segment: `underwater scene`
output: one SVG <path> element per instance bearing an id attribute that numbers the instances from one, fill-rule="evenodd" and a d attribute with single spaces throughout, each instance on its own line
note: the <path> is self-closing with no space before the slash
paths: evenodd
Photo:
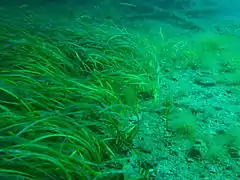
<path id="1" fill-rule="evenodd" d="M 1 0 L 0 5 L 0 180 L 240 180 L 240 1 L 216 0 L 81 0 Z"/>

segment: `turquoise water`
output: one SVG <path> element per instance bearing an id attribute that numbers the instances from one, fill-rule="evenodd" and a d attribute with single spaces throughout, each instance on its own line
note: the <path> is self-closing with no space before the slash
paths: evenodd
<path id="1" fill-rule="evenodd" d="M 215 180 L 240 180 L 240 174 L 240 1 L 215 0 L 128 0 L 124 1 L 118 0 L 104 0 L 100 1 L 94 0 L 85 1 L 75 0 L 40 0 L 36 1 L 24 0 L 14 1 L 0 1 L 0 11 L 1 23 L 10 22 L 18 27 L 30 29 L 33 34 L 40 36 L 50 30 L 57 30 L 62 29 L 82 33 L 82 23 L 91 24 L 97 23 L 96 29 L 113 35 L 107 42 L 122 33 L 129 33 L 131 38 L 135 39 L 136 50 L 145 58 L 150 60 L 148 66 L 152 60 L 157 63 L 151 66 L 154 76 L 154 83 L 158 85 L 154 88 L 153 103 L 145 99 L 141 99 L 143 107 L 128 118 L 130 122 L 138 125 L 138 133 L 132 142 L 128 152 L 120 155 L 130 159 L 117 170 L 121 171 L 120 175 L 110 178 L 128 180 L 139 179 L 174 180 L 196 180 L 200 179 Z M 3 162 L 4 156 L 0 149 L 0 173 L 4 175 L 0 179 L 33 179 L 63 179 L 63 177 L 55 176 L 49 176 L 49 171 L 41 172 L 41 166 L 37 176 L 19 176 L 22 174 L 10 171 L 16 167 L 5 167 Z M 4 41 L 4 48 L 0 47 L 0 60 L 5 60 L 2 55 L 9 46 L 13 47 L 27 43 L 25 38 L 12 34 L 10 39 Z M 59 35 L 53 33 L 49 38 L 59 37 L 58 43 L 62 45 L 68 39 L 68 35 Z M 70 175 L 68 179 L 94 179 L 94 176 L 76 177 Z M 2 139 L 6 136 L 4 129 L 0 129 L 0 135 Z M 110 32 L 110 26 L 121 30 Z M 132 100 L 135 92 L 128 94 L 128 98 Z M 25 166 L 33 171 L 38 168 Z M 13 178 L 9 176 L 4 174 L 15 174 Z M 135 54 L 127 56 L 135 59 Z M 2 104 L 6 98 L 0 97 Z M 80 52 L 86 51 L 83 47 Z M 0 67 L 1 73 L 5 72 Z M 3 170 L 8 168 L 8 173 Z M 10 157 L 9 162 L 14 159 Z"/>

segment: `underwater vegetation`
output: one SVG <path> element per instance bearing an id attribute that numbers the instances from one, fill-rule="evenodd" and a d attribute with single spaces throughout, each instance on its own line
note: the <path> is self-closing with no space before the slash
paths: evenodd
<path id="1" fill-rule="evenodd" d="M 150 65 L 146 67 L 146 61 L 137 48 L 133 38 L 127 33 L 118 28 L 96 24 L 79 23 L 78 31 L 67 29 L 47 29 L 35 31 L 30 28 L 16 25 L 13 21 L 5 22 L 1 21 L 0 35 L 1 49 L 0 56 L 1 60 L 0 65 L 0 119 L 1 123 L 0 134 L 0 168 L 1 177 L 14 177 L 26 179 L 99 179 L 103 178 L 112 179 L 118 179 L 123 175 L 122 166 L 128 159 L 127 155 L 132 147 L 132 141 L 137 131 L 137 125 L 129 120 L 132 115 L 138 112 L 140 107 L 139 99 L 153 97 L 153 83 L 155 76 L 153 72 L 148 72 Z"/>
<path id="2" fill-rule="evenodd" d="M 33 25 L 26 23 L 32 18 L 26 19 L 25 24 L 17 19 L 1 18 L 0 25 L 0 164 L 0 178 L 15 179 L 43 180 L 56 179 L 147 179 L 152 178 L 161 179 L 161 170 L 175 165 L 175 159 L 184 161 L 183 166 L 187 167 L 193 163 L 196 167 L 204 163 L 227 164 L 238 161 L 240 154 L 240 144 L 238 120 L 228 124 L 227 116 L 222 119 L 214 115 L 223 110 L 231 112 L 224 100 L 235 95 L 239 94 L 240 76 L 240 58 L 239 50 L 236 45 L 239 41 L 228 34 L 218 34 L 206 31 L 190 37 L 181 37 L 173 38 L 166 27 L 161 28 L 159 34 L 151 37 L 149 33 L 137 33 L 133 29 L 129 31 L 112 23 L 99 22 L 89 16 L 85 16 L 77 19 L 73 28 L 58 26 L 46 26 L 40 22 Z M 135 8 L 137 12 L 142 10 L 142 6 L 127 4 L 121 6 Z M 158 9 L 154 14 L 142 14 L 156 17 L 161 16 L 163 12 Z M 226 93 L 222 96 L 219 86 L 226 89 Z M 140 146 L 140 142 L 146 143 L 147 148 Z M 235 168 L 234 176 L 238 174 L 239 169 Z M 130 19 L 140 15 L 136 13 Z M 172 174 L 165 178 L 174 178 Z M 179 14 L 174 15 L 176 21 Z M 230 128 L 222 128 L 231 124 Z M 220 126 L 221 120 L 225 126 Z M 154 157 L 149 160 L 147 156 Z M 167 1 L 162 1 L 168 6 Z M 167 14 L 171 14 L 171 8 Z"/>

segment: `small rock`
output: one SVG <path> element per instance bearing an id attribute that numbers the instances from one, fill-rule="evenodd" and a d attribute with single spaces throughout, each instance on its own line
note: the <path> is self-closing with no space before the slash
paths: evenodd
<path id="1" fill-rule="evenodd" d="M 215 86 L 216 84 L 216 80 L 212 77 L 207 77 L 209 76 L 204 77 L 200 76 L 202 77 L 198 77 L 193 81 L 197 84 L 205 87 Z"/>

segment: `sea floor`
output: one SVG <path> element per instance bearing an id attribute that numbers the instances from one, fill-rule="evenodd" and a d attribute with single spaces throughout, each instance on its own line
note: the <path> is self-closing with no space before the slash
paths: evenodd
<path id="1" fill-rule="evenodd" d="M 169 42 L 185 44 L 192 43 L 209 43 L 212 48 L 220 44 L 220 48 L 221 53 L 217 51 L 204 55 L 207 59 L 204 66 L 186 69 L 180 66 L 175 68 L 170 68 L 166 66 L 162 72 L 159 82 L 159 103 L 152 106 L 145 102 L 147 108 L 143 109 L 138 115 L 139 132 L 134 142 L 134 148 L 138 150 L 131 153 L 132 159 L 125 167 L 128 170 L 125 176 L 127 180 L 139 173 L 140 169 L 145 169 L 152 179 L 161 180 L 185 180 L 189 179 L 194 180 L 200 179 L 215 180 L 236 180 L 240 179 L 240 130 L 240 87 L 240 22 L 237 18 L 227 17 L 219 17 L 204 19 L 198 19 L 194 21 L 201 27 L 201 30 L 194 30 L 155 19 L 129 19 L 116 13 L 111 20 L 109 11 L 105 13 L 104 9 L 100 12 L 101 7 L 97 6 L 87 6 L 87 8 L 77 7 L 72 7 L 65 4 L 61 6 L 58 4 L 53 3 L 51 4 L 43 4 L 36 7 L 32 7 L 26 4 L 17 5 L 12 8 L 15 16 L 19 16 L 19 20 L 24 19 L 25 23 L 32 27 L 36 23 L 42 23 L 43 26 L 52 26 L 56 27 L 78 29 L 77 23 L 81 20 L 88 21 L 90 16 L 96 19 L 118 24 L 119 27 L 123 28 L 131 33 L 137 33 L 145 38 L 153 39 L 151 43 L 162 43 Z M 162 117 L 163 106 L 171 106 L 169 117 Z M 226 36 L 232 40 L 221 40 L 222 36 Z M 8 17 L 9 12 L 1 15 Z M 172 119 L 179 119 L 180 124 Z M 2 13 L 6 10 L 0 7 Z M 185 132 L 186 128 L 190 132 Z"/>

